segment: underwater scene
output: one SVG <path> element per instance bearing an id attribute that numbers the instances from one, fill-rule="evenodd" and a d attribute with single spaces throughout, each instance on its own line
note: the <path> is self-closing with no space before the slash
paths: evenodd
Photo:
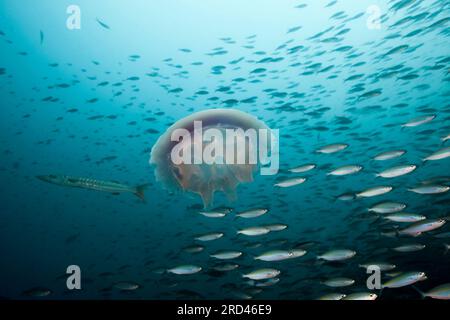
<path id="1" fill-rule="evenodd" d="M 450 300 L 450 1 L 440 0 L 222 0 L 206 1 L 192 0 L 28 1 L 0 0 L 0 185 L 0 298 L 5 299 L 219 300 L 226 299 L 320 300 Z"/>

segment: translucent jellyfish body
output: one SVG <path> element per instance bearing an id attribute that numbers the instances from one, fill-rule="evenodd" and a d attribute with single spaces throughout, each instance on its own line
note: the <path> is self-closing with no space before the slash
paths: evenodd
<path id="1" fill-rule="evenodd" d="M 260 165 L 267 161 L 267 153 L 260 152 L 261 147 L 271 147 L 273 137 L 271 131 L 263 122 L 248 114 L 234 109 L 213 109 L 195 113 L 176 122 L 160 137 L 152 149 L 150 157 L 150 164 L 155 166 L 155 172 L 156 180 L 161 182 L 168 189 L 195 193 L 200 195 L 206 208 L 212 205 L 215 191 L 223 191 L 231 201 L 236 197 L 236 189 L 239 184 L 253 181 L 253 174 Z"/>

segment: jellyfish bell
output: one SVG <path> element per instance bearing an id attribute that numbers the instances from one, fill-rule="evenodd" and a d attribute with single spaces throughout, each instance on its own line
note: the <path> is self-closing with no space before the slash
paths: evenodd
<path id="1" fill-rule="evenodd" d="M 272 131 L 265 123 L 246 113 L 233 109 L 213 109 L 195 113 L 178 121 L 168 128 L 164 134 L 160 136 L 151 151 L 150 164 L 154 166 L 156 180 L 161 182 L 167 189 L 195 193 L 201 196 L 205 209 L 213 204 L 214 192 L 219 191 L 224 192 L 230 201 L 236 200 L 236 187 L 241 183 L 247 183 L 253 181 L 253 174 L 260 166 L 269 163 L 268 147 L 273 154 L 274 138 Z"/>

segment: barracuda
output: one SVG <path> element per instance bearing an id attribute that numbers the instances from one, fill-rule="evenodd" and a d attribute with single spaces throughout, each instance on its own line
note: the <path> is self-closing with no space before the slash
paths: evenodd
<path id="1" fill-rule="evenodd" d="M 144 191 L 148 184 L 141 185 L 133 187 L 127 185 L 112 181 L 105 181 L 88 178 L 81 177 L 77 177 L 61 175 L 42 175 L 36 177 L 43 181 L 61 186 L 72 187 L 108 192 L 115 194 L 126 192 L 129 192 L 134 194 L 142 200 L 145 200 L 144 195 Z"/>

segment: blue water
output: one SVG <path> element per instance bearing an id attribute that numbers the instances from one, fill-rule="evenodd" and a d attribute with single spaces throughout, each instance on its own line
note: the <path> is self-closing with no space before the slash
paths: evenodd
<path id="1" fill-rule="evenodd" d="M 424 271 L 429 279 L 418 284 L 423 291 L 450 282 L 449 266 L 450 254 L 444 254 L 450 224 L 415 238 L 382 235 L 406 224 L 392 223 L 366 210 L 374 204 L 389 200 L 407 204 L 406 212 L 417 213 L 432 219 L 449 216 L 450 193 L 423 196 L 407 190 L 437 176 L 440 185 L 450 185 L 450 159 L 422 162 L 425 157 L 450 144 L 442 139 L 450 133 L 450 28 L 450 10 L 448 1 L 284 1 L 190 1 L 75 1 L 81 10 L 81 29 L 68 30 L 66 9 L 73 1 L 24 1 L 0 0 L 0 146 L 1 207 L 0 214 L 0 297 L 19 299 L 42 299 L 25 292 L 36 287 L 49 289 L 51 293 L 43 299 L 126 299 L 231 298 L 314 299 L 326 293 L 367 291 L 365 270 L 357 265 L 376 260 L 396 264 L 396 271 Z M 154 169 L 149 164 L 149 154 L 158 137 L 176 121 L 195 112 L 215 108 L 236 108 L 257 117 L 280 132 L 280 172 L 273 176 L 255 176 L 255 181 L 238 187 L 238 200 L 230 203 L 224 195 L 216 194 L 215 205 L 232 207 L 234 212 L 219 220 L 198 215 L 203 206 L 196 194 L 167 192 L 154 176 Z M 133 186 L 148 183 L 145 203 L 130 194 L 117 195 L 54 185 L 36 179 L 36 175 L 61 174 L 122 182 Z M 262 267 L 280 269 L 279 283 L 256 292 L 240 275 Z M 242 250 L 243 256 L 233 261 L 241 267 L 223 274 L 211 271 L 216 262 L 208 256 L 217 250 Z M 288 249 L 302 245 L 308 253 L 301 258 L 272 263 L 253 260 L 254 256 L 273 249 Z M 346 192 L 356 192 L 379 185 L 394 186 L 393 192 L 372 198 L 341 201 L 336 198 Z M 236 235 L 236 229 L 273 223 L 287 224 L 287 229 L 254 238 Z M 317 263 L 316 256 L 336 247 L 356 250 L 356 257 L 341 263 Z M 213 231 L 225 232 L 224 238 L 204 243 L 204 251 L 195 255 L 181 249 L 195 243 L 194 236 Z M 374 174 L 395 165 L 417 164 L 415 172 L 392 179 L 376 178 Z M 80 265 L 82 290 L 67 291 L 65 271 L 68 265 Z M 421 295 L 409 287 L 384 290 L 379 299 L 418 299 Z M 182 277 L 162 271 L 185 263 L 202 266 L 202 272 Z M 345 164 L 361 164 L 363 171 L 342 177 L 328 176 L 327 172 Z M 245 221 L 234 218 L 235 213 L 257 207 L 270 209 L 266 215 Z M 354 286 L 331 289 L 322 283 L 324 279 L 345 276 L 355 280 Z M 307 176 L 306 183 L 290 188 L 275 188 L 274 183 L 292 176 Z M 427 245 L 421 252 L 397 253 L 390 248 L 413 242 Z M 397 149 L 407 150 L 404 156 L 386 161 L 371 160 L 378 153 Z M 350 147 L 335 154 L 321 154 L 314 151 L 331 143 L 346 143 Z M 401 128 L 407 121 L 427 115 L 436 116 L 432 121 L 416 127 Z M 303 174 L 290 174 L 287 169 L 313 162 L 318 168 Z M 139 283 L 139 289 L 125 292 L 114 287 L 117 282 Z M 366 11 L 371 4 L 379 7 L 381 18 L 377 20 Z M 373 21 L 380 23 L 380 29 L 372 26 Z"/>

